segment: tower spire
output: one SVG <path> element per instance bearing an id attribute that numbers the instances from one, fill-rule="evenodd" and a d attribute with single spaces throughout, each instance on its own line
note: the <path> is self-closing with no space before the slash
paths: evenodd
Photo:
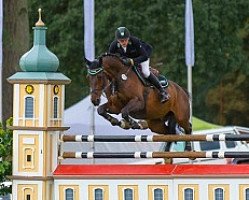
<path id="1" fill-rule="evenodd" d="M 39 17 L 39 18 L 35 25 L 36 27 L 45 26 L 45 25 L 41 18 L 41 13 L 42 9 L 40 8 L 38 9 Z"/>
<path id="2" fill-rule="evenodd" d="M 47 28 L 42 20 L 41 13 L 42 11 L 40 7 L 38 10 L 39 16 L 39 20 L 35 23 L 35 27 L 33 27 L 34 33 L 33 47 L 26 53 L 22 56 L 19 62 L 20 67 L 23 71 L 28 72 L 56 72 L 59 66 L 59 61 L 56 55 L 47 48 L 46 43 L 46 30 Z"/>

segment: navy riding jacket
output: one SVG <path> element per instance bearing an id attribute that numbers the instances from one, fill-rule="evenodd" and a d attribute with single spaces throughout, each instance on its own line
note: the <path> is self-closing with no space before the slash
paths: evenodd
<path id="1" fill-rule="evenodd" d="M 126 53 L 123 48 L 120 44 L 119 44 L 117 40 L 114 40 L 111 44 L 109 48 L 109 53 L 117 54 L 122 57 L 132 58 L 133 59 L 135 64 L 139 64 L 147 60 L 150 56 L 152 52 L 152 46 L 144 42 L 133 36 L 130 36 L 128 44 L 126 48 Z"/>

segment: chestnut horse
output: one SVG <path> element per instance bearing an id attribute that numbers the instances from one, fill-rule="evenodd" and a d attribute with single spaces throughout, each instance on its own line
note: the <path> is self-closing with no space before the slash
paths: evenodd
<path id="1" fill-rule="evenodd" d="M 92 88 L 91 95 L 91 100 L 95 106 L 100 104 L 100 97 L 103 90 L 105 91 L 108 100 L 107 103 L 103 104 L 98 107 L 98 113 L 106 119 L 111 122 L 112 125 L 117 125 L 124 128 L 127 128 L 127 123 L 125 124 L 109 114 L 122 114 L 122 116 L 132 129 L 136 129 L 147 128 L 138 123 L 131 118 L 146 120 L 148 128 L 152 131 L 159 134 L 176 134 L 172 132 L 172 124 L 175 128 L 175 121 L 184 129 L 185 134 L 192 134 L 192 127 L 190 121 L 190 99 L 188 93 L 176 83 L 170 80 L 167 90 L 170 95 L 170 99 L 166 103 L 161 103 L 158 92 L 157 90 L 151 87 L 145 87 L 136 74 L 132 69 L 124 64 L 121 58 L 116 55 L 110 54 L 104 54 L 99 59 L 92 62 L 86 60 L 88 68 L 90 87 Z M 191 151 L 191 142 L 186 142 L 185 150 Z M 171 127 L 168 123 L 172 123 Z"/>

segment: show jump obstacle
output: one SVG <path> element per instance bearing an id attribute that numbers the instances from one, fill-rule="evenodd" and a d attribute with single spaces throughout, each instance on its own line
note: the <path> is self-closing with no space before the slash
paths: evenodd
<path id="1" fill-rule="evenodd" d="M 249 158 L 249 152 L 243 151 L 245 152 L 224 152 L 220 151 L 214 152 L 215 151 L 211 152 L 123 152 L 72 152 L 63 152 L 62 157 L 65 158 L 83 158 L 87 159 L 98 158 Z"/>
<path id="2" fill-rule="evenodd" d="M 166 142 L 189 141 L 205 141 L 209 142 L 216 141 L 249 141 L 249 134 L 236 135 L 230 134 L 215 134 L 213 135 L 154 135 L 150 136 L 144 135 L 129 135 L 125 136 L 107 135 L 62 135 L 60 139 L 64 142 Z M 97 158 L 159 158 L 249 158 L 249 151 L 237 152 L 209 151 L 207 152 L 63 152 L 61 156 L 64 158 L 82 158 L 86 159 Z"/>
<path id="3" fill-rule="evenodd" d="M 67 142 L 167 142 L 188 141 L 239 141 L 249 141 L 249 134 L 238 135 L 230 134 L 215 134 L 213 135 L 150 135 L 152 136 L 144 135 L 112 135 L 62 135 L 62 141 Z"/>

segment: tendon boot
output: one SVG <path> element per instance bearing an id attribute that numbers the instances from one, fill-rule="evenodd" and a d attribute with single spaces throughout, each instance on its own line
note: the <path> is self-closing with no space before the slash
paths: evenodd
<path id="1" fill-rule="evenodd" d="M 160 94 L 160 99 L 161 103 L 163 103 L 169 100 L 170 96 L 165 90 L 160 83 L 156 76 L 152 73 L 151 72 L 148 78 L 149 81 L 159 90 Z"/>

